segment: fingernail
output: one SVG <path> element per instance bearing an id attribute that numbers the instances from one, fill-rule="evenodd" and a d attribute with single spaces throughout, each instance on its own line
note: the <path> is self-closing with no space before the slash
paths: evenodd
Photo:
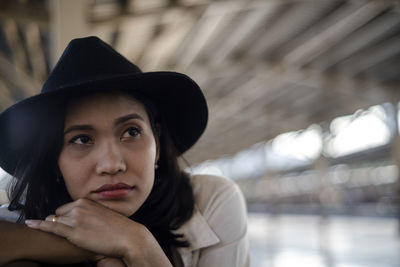
<path id="1" fill-rule="evenodd" d="M 37 220 L 25 220 L 25 224 L 29 227 L 37 227 L 39 223 L 39 221 Z"/>

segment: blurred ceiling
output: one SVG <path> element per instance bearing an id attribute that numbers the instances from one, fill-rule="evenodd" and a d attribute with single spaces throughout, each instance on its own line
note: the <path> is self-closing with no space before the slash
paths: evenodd
<path id="1" fill-rule="evenodd" d="M 338 116 L 352 113 L 358 109 L 389 101 L 397 101 L 400 78 L 400 3 L 394 0 L 248 0 L 226 1 L 191 0 L 0 0 L 0 111 L 16 101 L 39 92 L 42 84 L 56 60 L 70 39 L 90 35 L 97 35 L 112 45 L 121 53 L 145 70 L 172 70 L 186 73 L 200 84 L 208 100 L 210 111 L 209 125 L 204 135 L 186 157 L 191 164 L 237 152 L 258 142 L 268 140 L 283 132 L 307 128 L 310 124 L 328 122 Z"/>

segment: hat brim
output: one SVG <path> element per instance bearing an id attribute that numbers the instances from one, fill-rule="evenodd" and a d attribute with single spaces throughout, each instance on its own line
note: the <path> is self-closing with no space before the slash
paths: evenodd
<path id="1" fill-rule="evenodd" d="M 71 95 L 75 96 L 89 92 L 125 90 L 140 93 L 154 102 L 167 123 L 175 145 L 179 153 L 182 154 L 195 144 L 205 130 L 208 119 L 208 111 L 206 101 L 198 85 L 190 78 L 183 74 L 175 72 L 147 72 L 135 74 L 115 76 L 104 79 L 100 77 L 94 77 L 78 84 L 70 84 L 48 93 L 43 93 L 24 99 L 5 110 L 0 116 L 0 166 L 7 172 L 12 174 L 15 170 L 21 156 L 25 154 L 26 144 L 34 144 L 36 140 L 31 140 L 34 135 L 24 134 L 36 127 L 40 127 L 41 117 L 47 115 L 43 108 L 49 105 L 56 99 L 66 99 Z"/>

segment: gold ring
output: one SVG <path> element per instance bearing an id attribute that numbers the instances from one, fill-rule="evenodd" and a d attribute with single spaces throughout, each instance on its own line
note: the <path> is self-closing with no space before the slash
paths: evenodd
<path id="1" fill-rule="evenodd" d="M 57 222 L 58 217 L 56 215 L 52 218 L 52 222 Z"/>

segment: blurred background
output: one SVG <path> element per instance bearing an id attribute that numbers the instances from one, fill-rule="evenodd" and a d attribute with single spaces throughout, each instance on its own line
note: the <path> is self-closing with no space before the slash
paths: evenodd
<path id="1" fill-rule="evenodd" d="M 400 3 L 394 0 L 146 0 L 0 0 L 0 112 L 19 100 L 39 92 L 42 84 L 70 39 L 96 34 L 145 71 L 170 70 L 186 73 L 200 84 L 209 103 L 210 117 L 206 133 L 185 156 L 191 172 L 221 175 L 237 182 L 246 197 L 249 214 L 249 230 L 252 267 L 280 267 L 297 266 L 320 267 L 400 267 L 400 181 L 399 177 L 400 155 L 399 121 L 400 79 Z M 5 191 L 8 174 L 0 172 L 0 205 L 7 202 Z"/>

